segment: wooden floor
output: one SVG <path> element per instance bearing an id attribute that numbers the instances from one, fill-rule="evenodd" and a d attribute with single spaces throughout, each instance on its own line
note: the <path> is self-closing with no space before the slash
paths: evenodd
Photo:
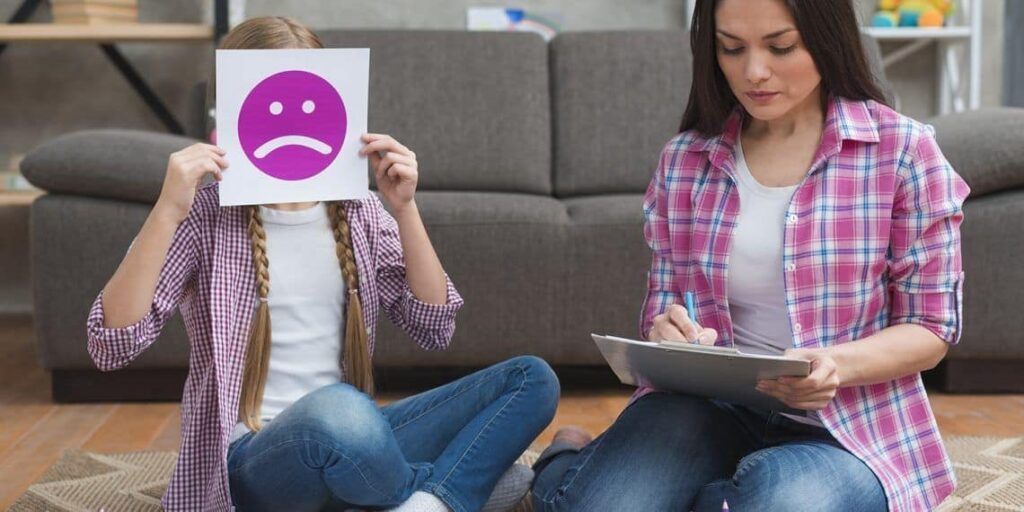
<path id="1" fill-rule="evenodd" d="M 36 362 L 30 322 L 24 318 L 0 318 L 0 510 L 4 510 L 69 447 L 101 452 L 144 450 L 176 451 L 179 443 L 179 408 L 177 403 L 121 403 L 56 405 L 50 399 L 49 375 Z M 943 435 L 1024 436 L 1024 395 L 948 395 L 933 393 L 931 399 Z M 624 388 L 565 392 L 554 423 L 537 440 L 546 443 L 560 425 L 580 424 L 593 433 L 599 433 L 613 421 L 628 399 L 629 390 Z M 389 401 L 400 397 L 390 394 L 381 398 Z"/>

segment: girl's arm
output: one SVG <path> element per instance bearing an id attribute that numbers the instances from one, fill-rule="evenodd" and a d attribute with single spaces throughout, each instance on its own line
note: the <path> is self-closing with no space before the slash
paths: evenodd
<path id="1" fill-rule="evenodd" d="M 414 200 L 411 200 L 404 208 L 393 210 L 398 227 L 406 268 L 406 277 L 413 294 L 421 301 L 432 304 L 447 304 L 447 294 L 446 275 L 427 234 Z"/>
<path id="2" fill-rule="evenodd" d="M 376 266 L 374 270 L 381 296 L 381 304 L 392 322 L 407 333 L 421 347 L 432 350 L 443 349 L 449 345 L 455 329 L 455 316 L 463 302 L 441 265 L 426 232 L 413 199 L 418 176 L 415 155 L 392 138 L 385 135 L 366 134 L 363 139 L 366 144 L 361 152 L 369 157 L 375 173 L 378 191 L 394 212 L 397 220 L 387 213 L 374 196 L 372 203 L 379 212 L 372 214 L 380 220 L 374 224 L 378 247 Z"/>
<path id="3" fill-rule="evenodd" d="M 221 169 L 226 167 L 222 151 L 213 146 L 197 144 L 172 155 L 160 197 L 118 268 L 94 302 L 87 323 L 89 351 L 100 370 L 111 370 L 124 366 L 151 344 L 175 309 L 195 268 L 195 221 L 189 214 L 196 199 L 197 187 L 205 173 L 214 173 L 219 181 Z"/>
<path id="4" fill-rule="evenodd" d="M 388 135 L 367 134 L 362 137 L 366 144 L 360 153 L 369 156 L 371 165 L 374 170 L 378 190 L 390 206 L 397 224 L 405 263 L 406 278 L 413 293 L 419 300 L 431 304 L 446 304 L 448 300 L 446 275 L 427 234 L 414 199 L 418 176 L 418 165 L 413 152 Z"/>

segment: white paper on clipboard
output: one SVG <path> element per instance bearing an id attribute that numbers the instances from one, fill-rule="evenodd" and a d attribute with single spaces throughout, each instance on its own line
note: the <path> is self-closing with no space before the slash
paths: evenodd
<path id="1" fill-rule="evenodd" d="M 742 353 L 733 348 L 691 344 L 647 342 L 611 336 L 592 334 L 594 340 L 605 359 L 622 383 L 639 387 L 643 386 L 706 397 L 765 410 L 804 414 L 789 407 L 774 398 L 755 389 L 758 380 L 776 378 L 782 376 L 807 376 L 810 372 L 810 363 L 805 360 L 774 356 Z"/>

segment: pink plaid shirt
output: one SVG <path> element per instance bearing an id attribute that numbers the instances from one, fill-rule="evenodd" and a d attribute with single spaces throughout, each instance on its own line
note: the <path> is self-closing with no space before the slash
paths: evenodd
<path id="1" fill-rule="evenodd" d="M 226 458 L 230 433 L 237 420 L 240 389 L 252 315 L 257 302 L 250 241 L 247 235 L 247 216 L 243 207 L 219 207 L 217 184 L 201 187 L 191 212 L 175 234 L 162 269 L 151 310 L 134 325 L 116 329 L 104 328 L 102 294 L 95 300 L 87 322 L 88 350 L 97 367 L 105 372 L 126 366 L 155 341 L 166 321 L 179 306 L 191 344 L 189 371 L 182 398 L 182 438 L 178 460 L 161 505 L 168 511 L 202 510 L 223 511 L 231 507 Z M 368 199 L 345 202 L 359 274 L 359 292 L 372 353 L 379 308 L 383 309 L 392 322 L 406 331 L 421 347 L 431 350 L 447 348 L 455 329 L 454 318 L 463 301 L 449 280 L 446 305 L 431 305 L 415 299 L 406 281 L 403 256 L 396 223 L 372 193 Z"/>
<path id="2" fill-rule="evenodd" d="M 931 129 L 880 104 L 833 98 L 829 103 L 821 142 L 809 171 L 796 190 L 785 218 L 783 265 L 785 296 L 795 348 L 825 347 L 861 339 L 893 324 L 919 324 L 949 343 L 958 343 L 962 327 L 962 282 L 959 227 L 962 220 L 962 204 L 970 190 L 939 151 Z M 645 199 L 645 236 L 654 254 L 641 321 L 641 335 L 646 339 L 655 316 L 681 300 L 681 292 L 695 291 L 697 322 L 720 332 L 719 345 L 731 346 L 734 340 L 726 290 L 730 243 L 740 207 L 735 174 L 734 146 L 743 116 L 738 110 L 728 119 L 721 135 L 708 138 L 694 131 L 682 132 L 666 145 Z M 956 480 L 918 373 L 875 385 L 841 388 L 819 417 L 836 439 L 871 468 L 885 489 L 891 511 L 932 510 L 954 490 Z"/>

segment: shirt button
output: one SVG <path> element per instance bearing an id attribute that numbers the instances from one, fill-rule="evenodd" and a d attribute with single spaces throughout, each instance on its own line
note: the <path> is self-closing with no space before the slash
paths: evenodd
<path id="1" fill-rule="evenodd" d="M 802 330 L 802 328 L 801 324 L 797 323 L 798 324 L 794 324 L 793 328 L 793 332 L 797 334 L 799 334 Z"/>
<path id="2" fill-rule="evenodd" d="M 794 263 L 790 263 L 786 265 L 786 269 L 788 272 L 792 272 L 796 270 L 796 266 Z"/>
<path id="3" fill-rule="evenodd" d="M 795 214 L 790 214 L 788 218 L 788 222 L 791 224 L 795 224 L 798 220 L 798 216 Z"/>

